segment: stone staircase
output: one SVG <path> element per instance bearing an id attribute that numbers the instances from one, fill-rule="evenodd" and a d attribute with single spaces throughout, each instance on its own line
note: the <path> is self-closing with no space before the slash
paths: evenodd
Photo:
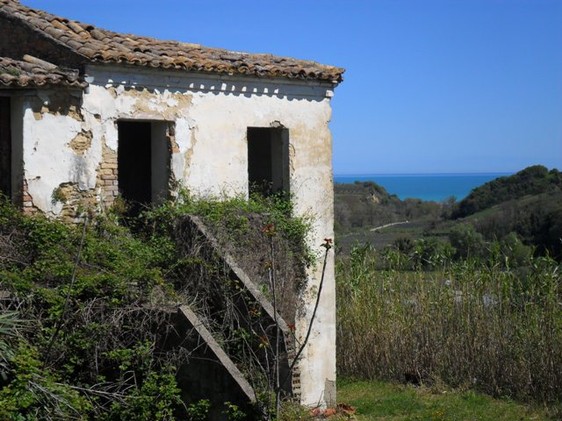
<path id="1" fill-rule="evenodd" d="M 298 400 L 300 396 L 300 377 L 296 366 L 290 373 L 290 368 L 296 353 L 294 334 L 289 325 L 279 313 L 275 314 L 273 305 L 268 298 L 260 288 L 241 267 L 233 256 L 222 248 L 219 242 L 199 217 L 189 215 L 182 218 L 178 223 L 177 230 L 190 233 L 186 237 L 192 238 L 198 249 L 204 249 L 200 255 L 207 256 L 212 254 L 213 259 L 218 259 L 245 292 L 253 301 L 252 306 L 259 305 L 263 326 L 268 326 L 267 332 L 269 344 L 275 344 L 275 331 L 280 333 L 279 371 L 281 380 L 288 379 L 281 388 L 285 396 L 290 396 Z M 231 378 L 220 382 L 234 385 L 238 389 L 235 395 L 244 396 L 248 402 L 256 403 L 256 392 L 241 370 L 236 365 L 226 346 L 222 345 L 222 339 L 213 334 L 212 323 L 208 315 L 198 313 L 197 307 L 189 306 L 184 304 L 178 308 L 178 316 L 187 327 L 185 331 L 198 337 L 198 344 L 202 344 L 207 349 L 203 358 L 212 360 L 223 368 L 222 375 Z M 246 307 L 237 310 L 246 312 Z M 218 379 L 208 379 L 216 383 Z M 272 366 L 266 369 L 273 370 Z M 187 243 L 186 248 L 191 247 Z"/>

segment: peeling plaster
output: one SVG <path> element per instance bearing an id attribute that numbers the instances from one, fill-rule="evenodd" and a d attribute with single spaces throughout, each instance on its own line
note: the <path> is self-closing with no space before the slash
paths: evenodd
<path id="1" fill-rule="evenodd" d="M 78 133 L 75 138 L 71 140 L 69 144 L 70 148 L 77 154 L 82 155 L 90 148 L 92 141 L 92 134 L 90 131 L 86 132 L 87 131 L 83 131 Z"/>
<path id="2" fill-rule="evenodd" d="M 68 211 L 69 205 L 51 200 L 53 191 L 60 186 L 67 186 L 64 191 L 77 203 L 81 196 L 88 203 L 98 203 L 112 199 L 117 192 L 117 184 L 100 189 L 98 171 L 116 169 L 115 156 L 118 149 L 117 121 L 134 120 L 167 122 L 171 125 L 169 139 L 172 152 L 170 162 L 172 178 L 195 195 L 222 197 L 248 194 L 248 164 L 247 127 L 284 127 L 289 131 L 290 185 L 297 215 L 313 215 L 313 232 L 308 240 L 313 250 L 319 250 L 324 238 L 333 236 L 333 203 L 331 137 L 328 125 L 331 115 L 329 89 L 322 85 L 250 78 L 218 78 L 153 70 L 126 70 L 116 67 L 114 75 L 107 66 L 88 66 L 87 73 L 95 78 L 83 96 L 81 109 L 63 108 L 57 98 L 56 110 L 41 110 L 45 103 L 35 97 L 35 105 L 30 103 L 24 118 L 24 166 L 29 195 L 33 198 L 33 204 L 45 213 L 56 216 Z M 311 340 L 299 365 L 301 372 L 301 398 L 303 403 L 315 405 L 334 394 L 326 389 L 335 379 L 335 287 L 333 253 L 329 257 L 321 304 L 314 326 Z M 296 325 L 296 334 L 303 337 L 312 311 L 314 292 L 320 282 L 321 268 L 319 264 L 308 271 L 308 292 L 301 297 L 307 302 Z M 112 161 L 104 164 L 102 156 L 111 156 Z M 127 85 L 115 83 L 116 80 L 126 81 Z M 48 103 L 53 104 L 51 96 L 47 95 Z M 75 96 L 68 101 L 76 104 Z"/>
<path id="3" fill-rule="evenodd" d="M 73 118 L 65 116 L 57 116 L 50 114 L 44 114 L 42 120 L 36 120 L 29 108 L 24 115 L 24 131 L 23 135 L 24 143 L 24 163 L 26 170 L 25 176 L 28 184 L 28 192 L 33 198 L 34 205 L 44 212 L 55 215 L 59 214 L 62 207 L 53 204 L 51 200 L 53 189 L 70 178 L 75 178 L 76 169 L 73 151 L 67 147 L 68 143 L 81 132 L 81 124 Z M 32 120 L 35 124 L 25 124 Z M 30 149 L 27 145 L 33 145 Z"/>
<path id="4" fill-rule="evenodd" d="M 176 120 L 175 125 L 175 142 L 179 150 L 177 153 L 172 154 L 171 165 L 172 173 L 177 180 L 182 180 L 186 177 L 186 172 L 190 166 L 192 154 L 192 149 L 196 141 L 192 127 L 186 118 Z"/>

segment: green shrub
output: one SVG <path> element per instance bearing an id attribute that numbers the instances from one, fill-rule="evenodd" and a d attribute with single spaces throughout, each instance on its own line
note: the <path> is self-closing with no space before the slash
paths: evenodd
<path id="1" fill-rule="evenodd" d="M 160 372 L 149 371 L 140 387 L 135 387 L 131 393 L 130 392 L 122 403 L 114 403 L 108 416 L 107 419 L 117 421 L 126 419 L 144 421 L 166 421 L 175 419 L 174 412 L 175 408 L 181 405 L 180 392 L 176 382 L 175 376 L 171 370 L 168 368 Z"/>
<path id="2" fill-rule="evenodd" d="M 92 407 L 91 403 L 71 386 L 60 381 L 55 374 L 40 361 L 38 350 L 22 341 L 13 357 L 9 361 L 9 383 L 0 390 L 0 419 L 7 420 L 65 419 L 87 419 L 87 415 Z"/>
<path id="3" fill-rule="evenodd" d="M 207 420 L 207 418 L 211 405 L 210 401 L 207 399 L 202 399 L 194 403 L 189 404 L 186 410 L 187 414 L 188 421 L 203 421 Z"/>

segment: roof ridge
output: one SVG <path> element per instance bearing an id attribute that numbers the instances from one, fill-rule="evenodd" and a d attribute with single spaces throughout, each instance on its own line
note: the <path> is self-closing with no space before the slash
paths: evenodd
<path id="1" fill-rule="evenodd" d="M 337 84 L 341 82 L 344 69 L 333 66 L 320 64 L 314 61 L 278 56 L 268 53 L 250 53 L 234 51 L 174 40 L 160 40 L 152 37 L 121 33 L 101 28 L 75 20 L 60 17 L 45 11 L 30 8 L 14 0 L 0 0 L 0 14 L 21 21 L 33 30 L 63 46 L 89 62 L 123 64 L 178 70 L 226 74 L 236 74 L 270 78 L 285 78 L 297 80 L 315 80 Z"/>

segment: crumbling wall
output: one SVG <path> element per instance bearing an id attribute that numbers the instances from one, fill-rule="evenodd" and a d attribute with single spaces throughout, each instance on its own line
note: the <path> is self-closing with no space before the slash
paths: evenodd
<path id="1" fill-rule="evenodd" d="M 99 143 L 94 142 L 93 135 L 88 123 L 81 111 L 82 95 L 81 91 L 62 90 L 45 90 L 26 94 L 21 102 L 23 123 L 21 140 L 22 144 L 23 177 L 22 190 L 24 211 L 28 213 L 40 212 L 67 220 L 76 220 L 80 212 L 97 207 L 99 183 L 97 170 L 100 164 L 101 150 Z"/>
<path id="2" fill-rule="evenodd" d="M 29 207 L 53 216 L 71 219 L 78 218 L 81 210 L 95 207 L 99 212 L 113 203 L 118 194 L 117 180 L 118 120 L 169 122 L 168 138 L 170 155 L 170 188 L 184 187 L 195 196 L 225 197 L 248 194 L 248 156 L 247 127 L 283 127 L 289 130 L 289 186 L 298 216 L 309 215 L 313 218 L 313 231 L 309 239 L 312 249 L 320 251 L 325 238 L 333 237 L 333 195 L 331 157 L 332 143 L 329 129 L 331 85 L 314 82 L 297 82 L 221 76 L 207 76 L 152 69 L 128 69 L 123 66 L 87 66 L 86 71 L 92 81 L 86 92 L 43 92 L 27 98 L 24 116 L 24 160 L 25 201 Z M 302 403 L 313 405 L 334 399 L 335 363 L 335 290 L 333 258 L 329 255 L 322 297 L 309 344 L 300 363 Z M 296 316 L 296 339 L 305 337 L 323 267 L 320 261 L 308 269 L 306 289 L 303 293 L 304 304 Z"/>

